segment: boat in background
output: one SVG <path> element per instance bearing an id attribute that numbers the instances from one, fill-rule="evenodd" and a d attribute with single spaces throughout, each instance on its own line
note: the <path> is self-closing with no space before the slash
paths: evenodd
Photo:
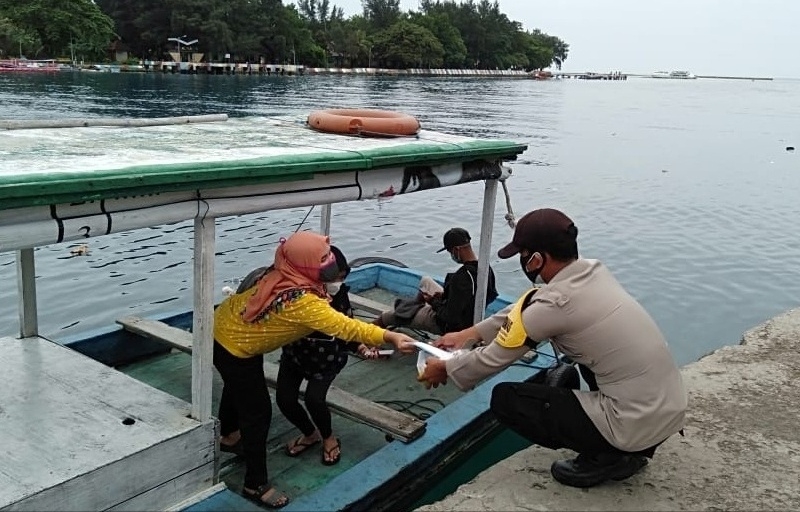
<path id="1" fill-rule="evenodd" d="M 656 71 L 650 75 L 651 78 L 670 79 L 696 79 L 697 77 L 689 72 L 685 71 L 675 70 L 677 71 Z"/>
<path id="2" fill-rule="evenodd" d="M 62 70 L 62 66 L 56 61 L 51 59 L 45 60 L 10 59 L 9 59 L 4 60 L 0 60 L 0 72 L 58 72 Z"/>
<path id="3" fill-rule="evenodd" d="M 16 251 L 20 337 L 0 337 L 0 356 L 4 377 L 0 399 L 4 414 L 0 432 L 12 450 L 0 473 L 0 510 L 262 510 L 237 494 L 243 482 L 243 461 L 219 450 L 216 408 L 222 382 L 212 368 L 213 310 L 222 290 L 215 290 L 216 218 L 303 207 L 321 208 L 319 232 L 330 233 L 333 203 L 367 200 L 484 181 L 483 215 L 478 246 L 479 262 L 489 262 L 498 184 L 511 175 L 504 162 L 515 158 L 527 148 L 517 142 L 450 135 L 423 129 L 414 137 L 370 138 L 314 132 L 300 118 L 229 118 L 223 115 L 202 118 L 53 120 L 9 123 L 0 136 L 0 251 Z M 268 448 L 271 479 L 293 499 L 284 510 L 398 510 L 437 483 L 445 469 L 499 430 L 488 405 L 492 388 L 498 381 L 530 379 L 552 364 L 552 350 L 540 361 L 535 353 L 465 393 L 446 385 L 430 391 L 417 382 L 416 357 L 396 354 L 387 361 L 351 360 L 327 396 L 344 449 L 337 466 L 322 466 L 318 453 L 296 458 L 283 456 L 284 443 L 297 432 L 275 409 Z M 39 333 L 35 249 L 65 242 L 87 243 L 90 238 L 184 222 L 194 222 L 193 269 L 174 270 L 192 275 L 193 309 L 141 317 L 121 308 L 115 326 L 52 340 Z M 394 297 L 415 295 L 421 274 L 402 266 L 363 260 L 348 277 L 355 309 L 373 316 L 393 304 Z M 489 265 L 478 266 L 476 304 L 485 304 Z M 265 356 L 265 375 L 274 383 L 280 350 Z M 476 320 L 509 302 L 498 298 L 487 309 L 476 307 Z M 431 339 L 423 333 L 413 333 L 422 341 Z"/>

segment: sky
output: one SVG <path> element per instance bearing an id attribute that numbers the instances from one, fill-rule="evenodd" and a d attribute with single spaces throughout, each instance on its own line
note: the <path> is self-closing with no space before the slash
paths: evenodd
<path id="1" fill-rule="evenodd" d="M 800 78 L 800 0 L 499 0 L 500 10 L 512 20 L 521 22 L 525 30 L 537 29 L 560 38 L 570 45 L 569 56 L 563 67 L 563 71 L 621 71 L 625 73 L 650 73 L 660 70 L 687 70 L 698 75 L 755 76 L 782 78 Z M 361 0 L 330 0 L 331 4 L 341 7 L 347 17 L 362 12 Z M 418 10 L 419 0 L 400 0 L 401 10 Z"/>

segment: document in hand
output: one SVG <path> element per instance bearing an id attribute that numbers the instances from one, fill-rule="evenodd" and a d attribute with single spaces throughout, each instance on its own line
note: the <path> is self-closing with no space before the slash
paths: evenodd
<path id="1" fill-rule="evenodd" d="M 419 349 L 417 364 L 417 368 L 420 375 L 423 373 L 426 365 L 426 361 L 428 357 L 436 357 L 443 360 L 447 360 L 455 356 L 460 351 L 452 352 L 447 351 L 426 343 L 416 341 L 412 343 Z"/>

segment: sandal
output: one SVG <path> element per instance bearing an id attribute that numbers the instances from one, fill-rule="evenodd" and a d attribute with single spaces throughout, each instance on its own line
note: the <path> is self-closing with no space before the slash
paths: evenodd
<path id="1" fill-rule="evenodd" d="M 340 461 L 341 455 L 341 445 L 340 440 L 336 437 L 336 444 L 332 447 L 326 451 L 323 444 L 323 453 L 321 459 L 323 465 L 331 466 L 336 464 Z M 338 454 L 332 459 L 326 457 L 330 457 L 334 451 L 338 449 Z"/>
<path id="2" fill-rule="evenodd" d="M 314 446 L 320 442 L 319 438 L 309 443 L 307 442 L 302 442 L 305 436 L 301 435 L 285 447 L 285 454 L 290 457 L 297 457 L 311 447 Z"/>
<path id="3" fill-rule="evenodd" d="M 268 483 L 265 483 L 258 487 L 255 492 L 251 492 L 243 488 L 240 494 L 247 499 L 267 508 L 274 509 L 278 509 L 283 507 L 291 501 L 287 495 Z M 265 498 L 266 493 L 270 493 L 269 497 Z"/>

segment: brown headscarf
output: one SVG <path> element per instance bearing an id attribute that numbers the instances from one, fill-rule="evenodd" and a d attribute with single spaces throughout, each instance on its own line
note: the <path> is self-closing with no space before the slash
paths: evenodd
<path id="1" fill-rule="evenodd" d="M 330 251 L 329 237 L 307 231 L 294 233 L 287 239 L 282 239 L 276 251 L 275 256 L 274 268 L 263 276 L 257 284 L 257 290 L 248 300 L 242 318 L 247 322 L 253 322 L 260 318 L 263 310 L 270 306 L 281 293 L 291 289 L 304 289 L 309 290 L 323 297 L 327 296 L 323 284 L 319 279 L 319 270 L 322 265 L 321 259 Z"/>

